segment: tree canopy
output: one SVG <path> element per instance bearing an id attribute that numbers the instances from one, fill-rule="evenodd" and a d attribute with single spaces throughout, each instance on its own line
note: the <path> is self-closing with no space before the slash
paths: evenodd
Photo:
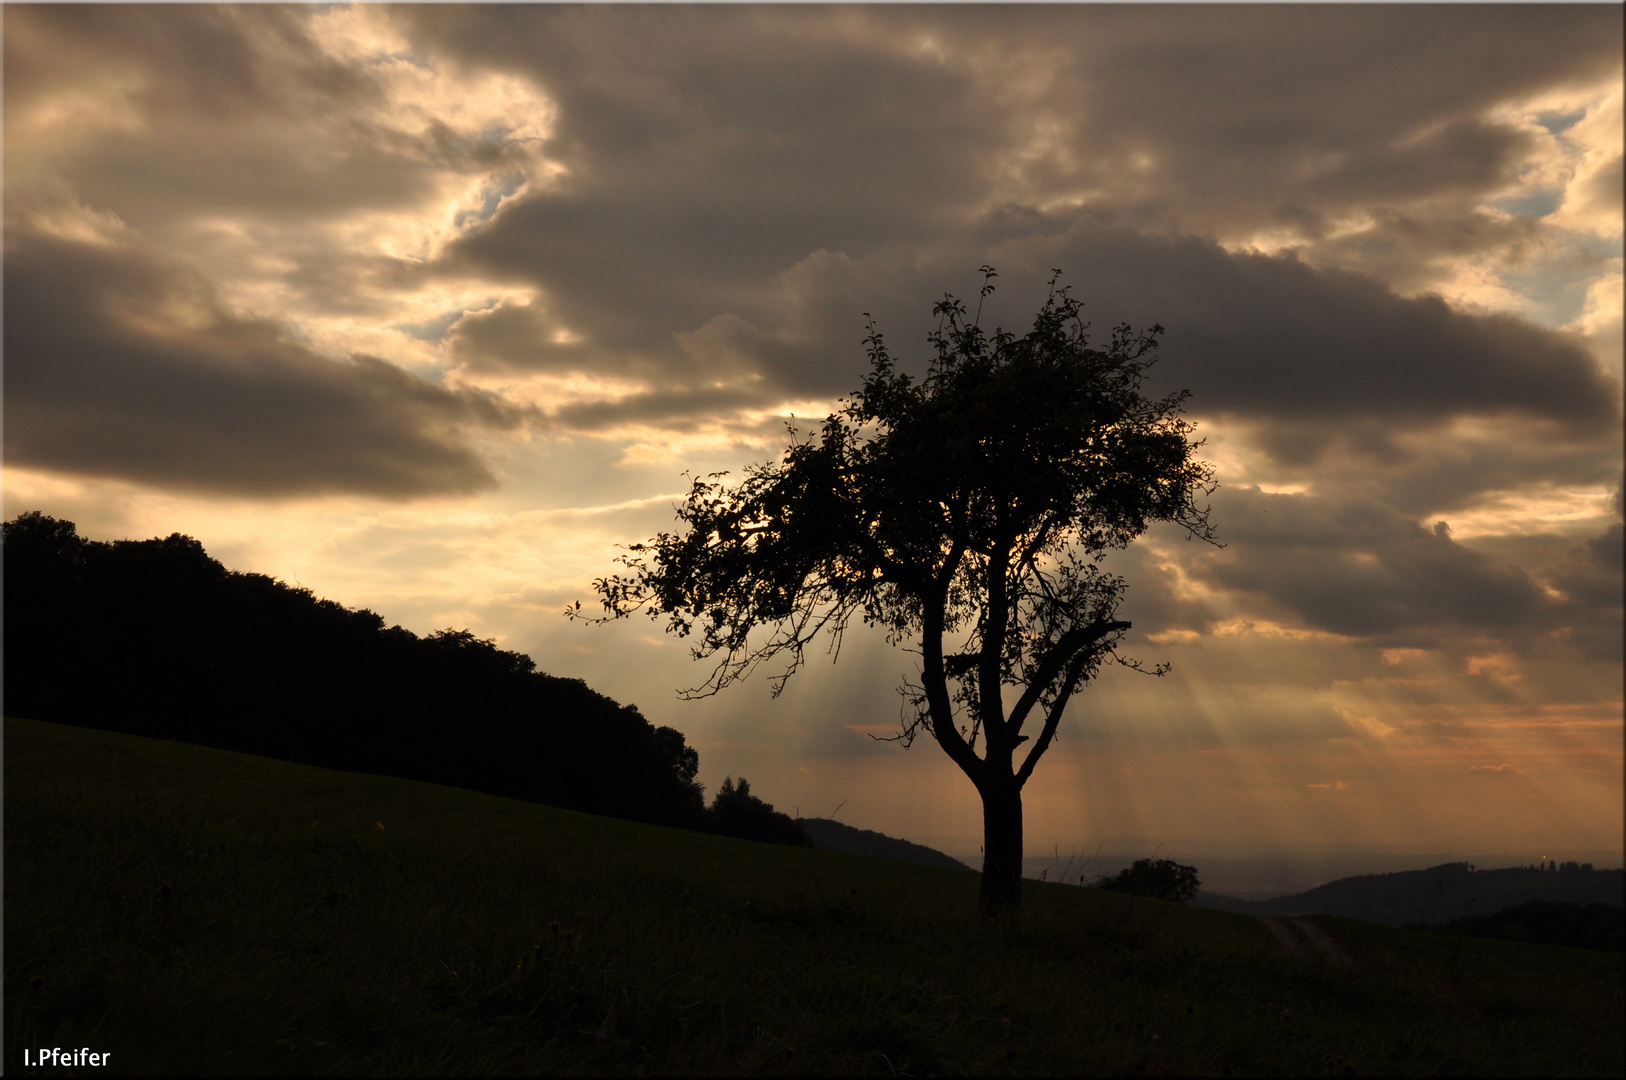
<path id="1" fill-rule="evenodd" d="M 1131 624 L 1116 617 L 1126 583 L 1102 565 L 1108 553 L 1126 547 L 1156 521 L 1173 522 L 1195 537 L 1212 540 L 1207 508 L 1197 500 L 1213 490 L 1213 468 L 1197 458 L 1192 425 L 1180 416 L 1184 392 L 1153 399 L 1141 391 L 1163 329 L 1116 326 L 1104 348 L 1091 347 L 1081 302 L 1057 285 L 1059 270 L 1028 333 L 986 332 L 953 295 L 934 305 L 939 327 L 927 338 L 934 354 L 922 378 L 902 372 L 872 319 L 865 340 L 871 369 L 862 386 L 815 432 L 796 432 L 780 460 L 752 467 L 732 486 L 722 473 L 696 479 L 676 512 L 683 529 L 629 547 L 621 572 L 595 582 L 607 619 L 644 611 L 693 643 L 694 656 L 712 666 L 692 695 L 713 694 L 769 662 L 776 695 L 822 633 L 839 640 L 853 619 L 884 629 L 890 642 L 919 650 L 920 676 L 905 686 L 911 708 L 898 737 L 907 744 L 927 731 L 979 789 L 985 810 L 984 904 L 993 911 L 1018 903 L 1021 867 L 1021 789 L 1050 745 L 1071 697 L 1114 652 Z M 1017 760 L 1029 723 L 1038 726 L 1033 745 Z M 993 291 L 994 270 L 984 266 L 983 299 Z"/>

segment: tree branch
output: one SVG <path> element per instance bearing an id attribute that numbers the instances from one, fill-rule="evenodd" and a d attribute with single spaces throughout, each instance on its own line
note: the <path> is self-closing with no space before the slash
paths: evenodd
<path id="1" fill-rule="evenodd" d="M 1016 775 L 1016 785 L 1019 791 L 1033 771 L 1039 759 L 1046 751 L 1053 740 L 1063 713 L 1090 657 L 1088 652 L 1082 651 L 1076 655 L 1068 667 L 1062 689 L 1048 711 L 1044 727 L 1039 738 L 1031 749 Z"/>
<path id="2" fill-rule="evenodd" d="M 986 601 L 982 640 L 978 664 L 978 703 L 989 752 L 999 748 L 1002 754 L 1007 732 L 1002 701 L 1002 663 L 1009 621 L 1009 597 L 1007 589 L 1006 573 L 1009 566 L 1009 544 L 997 540 L 986 567 Z"/>
<path id="3" fill-rule="evenodd" d="M 1098 621 L 1085 627 L 1076 627 L 1065 632 L 1042 661 L 1023 694 L 1012 711 L 1008 726 L 1012 734 L 1019 732 L 1028 714 L 1057 676 L 1077 653 L 1108 635 L 1131 628 L 1132 623 L 1120 621 Z"/>
<path id="4" fill-rule="evenodd" d="M 943 604 L 927 602 L 923 607 L 922 654 L 923 662 L 922 684 L 931 718 L 933 734 L 944 750 L 980 790 L 983 783 L 984 762 L 965 741 L 954 725 L 952 702 L 948 692 L 943 651 Z M 945 567 L 945 574 L 940 583 L 940 595 L 946 595 L 948 583 L 952 581 L 954 567 L 963 551 L 957 542 Z"/>

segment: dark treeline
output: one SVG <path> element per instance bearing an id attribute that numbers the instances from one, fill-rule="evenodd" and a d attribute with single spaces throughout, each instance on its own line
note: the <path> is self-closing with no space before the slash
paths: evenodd
<path id="1" fill-rule="evenodd" d="M 731 778 L 725 778 L 714 798 L 709 814 L 709 828 L 725 835 L 764 842 L 807 847 L 814 846 L 813 840 L 797 821 L 751 793 L 748 781 L 742 776 L 736 785 Z"/>
<path id="2" fill-rule="evenodd" d="M 577 680 L 541 674 L 531 659 L 463 631 L 446 630 L 421 638 L 367 610 L 353 610 L 263 575 L 228 571 L 189 536 L 101 543 L 80 537 L 74 524 L 34 512 L 4 524 L 5 713 L 248 752 L 312 765 L 410 778 L 641 821 L 778 840 L 794 822 L 749 794 L 745 781 L 725 792 L 722 811 L 704 806 L 696 753 L 675 728 L 653 726 L 631 705 L 621 705 Z"/>

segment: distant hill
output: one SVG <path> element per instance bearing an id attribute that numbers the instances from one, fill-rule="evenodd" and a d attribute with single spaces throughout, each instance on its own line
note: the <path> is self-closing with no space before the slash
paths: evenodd
<path id="1" fill-rule="evenodd" d="M 830 819 L 800 818 L 798 821 L 817 849 L 860 855 L 900 862 L 964 871 L 973 870 L 962 862 L 932 848 L 869 830 L 861 830 Z"/>
<path id="2" fill-rule="evenodd" d="M 1437 924 L 1472 915 L 1488 915 L 1529 901 L 1626 906 L 1626 875 L 1621 868 L 1600 870 L 1571 863 L 1561 870 L 1547 871 L 1526 867 L 1479 870 L 1466 863 L 1450 863 L 1423 870 L 1344 878 L 1295 895 L 1260 901 L 1246 901 L 1199 891 L 1193 903 L 1199 906 L 1262 917 L 1328 913 L 1396 927 L 1414 923 Z"/>

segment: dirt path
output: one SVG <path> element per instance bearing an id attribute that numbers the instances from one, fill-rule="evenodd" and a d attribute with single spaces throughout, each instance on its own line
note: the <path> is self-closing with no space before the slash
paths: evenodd
<path id="1" fill-rule="evenodd" d="M 1288 926 L 1278 919 L 1270 918 L 1263 918 L 1262 923 L 1286 952 L 1295 957 L 1308 959 L 1310 955 L 1304 944 L 1300 939 Z"/>
<path id="2" fill-rule="evenodd" d="M 1300 918 L 1292 920 L 1293 924 L 1309 942 L 1313 948 L 1330 963 L 1337 965 L 1346 965 L 1350 959 L 1337 944 L 1318 926 L 1309 920 Z"/>
<path id="3" fill-rule="evenodd" d="M 1288 920 L 1265 918 L 1261 922 L 1287 953 L 1295 958 L 1310 959 L 1318 955 L 1331 964 L 1343 966 L 1349 962 L 1348 956 L 1323 930 L 1308 919 L 1300 918 Z"/>

